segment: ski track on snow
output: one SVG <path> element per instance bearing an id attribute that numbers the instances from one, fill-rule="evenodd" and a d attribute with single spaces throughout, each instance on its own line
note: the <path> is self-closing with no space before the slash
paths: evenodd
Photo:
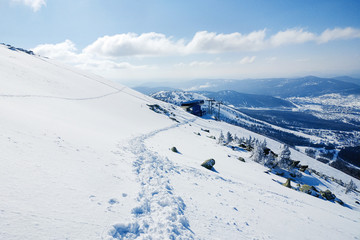
<path id="1" fill-rule="evenodd" d="M 77 98 L 61 97 L 56 96 L 38 95 L 0 95 L 0 97 L 17 98 L 50 98 L 54 99 L 71 100 L 88 100 L 97 99 L 105 97 L 116 94 L 122 92 L 125 88 L 124 86 L 124 88 L 117 91 L 113 92 L 98 96 L 81 98 Z"/>
<path id="2" fill-rule="evenodd" d="M 0 93 L 0 97 L 9 98 L 41 98 L 58 99 L 65 100 L 76 101 L 93 100 L 102 98 L 120 93 L 123 93 L 131 96 L 149 103 L 152 103 L 149 99 L 143 98 L 130 93 L 123 90 L 128 89 L 127 87 L 124 87 L 120 89 L 114 88 L 118 90 L 116 91 L 105 94 L 97 96 L 80 98 L 62 97 L 58 96 L 42 95 L 20 94 L 22 95 L 1 94 Z"/>
<path id="3" fill-rule="evenodd" d="M 154 131 L 148 134 L 131 139 L 123 150 L 131 155 L 135 160 L 133 164 L 134 172 L 138 175 L 137 179 L 140 183 L 141 187 L 137 200 L 140 204 L 131 210 L 133 217 L 133 222 L 114 224 L 108 232 L 110 239 L 196 239 L 192 231 L 184 212 L 186 206 L 182 198 L 175 194 L 168 175 L 172 172 L 176 172 L 176 166 L 168 159 L 148 149 L 143 141 L 161 132 L 169 130 L 196 120 L 185 121 L 185 122 L 173 125 L 169 127 Z"/>

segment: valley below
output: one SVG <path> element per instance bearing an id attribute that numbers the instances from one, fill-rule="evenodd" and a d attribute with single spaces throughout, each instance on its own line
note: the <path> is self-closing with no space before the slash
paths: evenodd
<path id="1" fill-rule="evenodd" d="M 219 92 L 203 91 L 178 91 L 161 91 L 150 95 L 160 100 L 178 105 L 184 102 L 196 99 L 201 99 L 205 100 L 204 108 L 209 117 L 218 117 L 220 112 L 220 120 L 239 126 L 263 135 L 272 138 L 296 148 L 300 149 L 317 160 L 330 165 L 360 179 L 360 157 L 359 153 L 360 139 L 360 95 L 343 95 L 336 93 L 328 94 L 317 96 L 291 97 L 283 98 L 252 94 L 244 94 L 233 91 L 223 90 Z M 212 99 L 216 102 L 212 109 L 206 99 Z M 220 108 L 218 103 L 221 103 Z"/>

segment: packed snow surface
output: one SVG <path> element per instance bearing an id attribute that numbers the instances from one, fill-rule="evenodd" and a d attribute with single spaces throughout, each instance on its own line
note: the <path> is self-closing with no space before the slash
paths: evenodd
<path id="1" fill-rule="evenodd" d="M 360 205 L 354 202 L 360 200 L 356 192 L 345 194 L 345 189 L 335 183 L 304 173 L 304 181 L 320 189 L 329 189 L 339 198 L 345 202 L 344 206 L 299 192 L 280 185 L 287 180 L 277 175 L 263 173 L 268 169 L 250 160 L 250 152 L 232 149 L 218 144 L 210 136 L 218 136 L 221 131 L 245 137 L 253 136 L 263 141 L 265 137 L 225 123 L 195 117 L 174 106 L 152 99 L 130 89 L 90 74 L 57 63 L 48 59 L 9 49 L 5 46 L 0 46 L 0 144 L 2 148 L 0 162 L 0 239 L 315 239 L 360 239 Z M 308 157 L 292 149 L 292 158 L 323 173 L 346 182 L 352 180 L 360 187 L 359 181 Z M 213 171 L 200 167 L 201 163 L 212 157 L 216 162 Z M 275 152 L 279 151 L 280 143 L 267 139 L 268 145 Z M 169 151 L 174 145 L 179 152 Z M 245 162 L 239 161 L 238 157 L 243 157 Z"/>

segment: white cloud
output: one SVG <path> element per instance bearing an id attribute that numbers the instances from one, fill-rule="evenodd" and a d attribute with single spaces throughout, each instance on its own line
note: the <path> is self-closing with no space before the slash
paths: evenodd
<path id="1" fill-rule="evenodd" d="M 74 43 L 69 40 L 65 40 L 64 42 L 56 44 L 45 44 L 39 45 L 32 49 L 35 53 L 44 56 L 55 59 L 69 61 L 73 60 L 78 57 L 77 50 Z"/>
<path id="2" fill-rule="evenodd" d="M 67 63 L 74 65 L 83 69 L 92 70 L 126 69 L 139 69 L 149 67 L 145 65 L 139 66 L 133 65 L 127 62 L 120 62 L 114 61 L 104 58 L 93 56 L 82 52 L 78 53 L 74 43 L 69 40 L 65 40 L 64 42 L 56 44 L 45 44 L 39 45 L 32 49 L 36 54 L 58 60 Z"/>
<path id="3" fill-rule="evenodd" d="M 241 64 L 249 64 L 254 62 L 256 57 L 257 56 L 253 56 L 251 57 L 247 56 L 243 58 L 238 62 Z"/>
<path id="4" fill-rule="evenodd" d="M 343 29 L 337 28 L 330 30 L 329 28 L 319 35 L 302 29 L 288 29 L 284 31 L 280 31 L 266 38 L 266 30 L 253 31 L 247 34 L 242 34 L 238 32 L 227 34 L 203 31 L 197 32 L 190 41 L 186 43 L 184 39 L 176 40 L 172 37 L 159 33 L 150 32 L 139 35 L 134 33 L 119 34 L 111 36 L 106 36 L 99 38 L 83 50 L 84 53 L 105 57 L 140 56 L 159 56 L 180 55 L 203 54 L 217 54 L 227 52 L 243 52 L 258 51 L 271 48 L 275 48 L 291 44 L 300 44 L 310 42 L 325 43 L 332 40 L 341 39 L 360 38 L 360 29 L 356 29 L 348 27 Z"/>
<path id="5" fill-rule="evenodd" d="M 191 61 L 193 62 L 186 63 L 182 62 L 174 64 L 172 65 L 176 68 L 190 68 L 188 67 L 195 68 L 205 68 L 209 67 L 216 64 L 214 63 L 216 62 L 208 61 Z"/>
<path id="6" fill-rule="evenodd" d="M 313 33 L 305 31 L 302 29 L 289 29 L 285 31 L 281 31 L 270 37 L 270 44 L 275 47 L 288 44 L 297 44 L 304 43 L 310 41 L 312 41 L 316 39 L 316 35 Z"/>
<path id="7" fill-rule="evenodd" d="M 104 60 L 88 59 L 88 60 L 80 62 L 80 61 L 74 66 L 78 67 L 82 69 L 91 70 L 105 71 L 108 70 L 120 70 L 127 69 L 132 70 L 149 68 L 145 65 L 139 66 L 133 65 L 127 62 L 116 62 L 108 60 Z"/>
<path id="8" fill-rule="evenodd" d="M 188 91 L 197 91 L 208 88 L 214 87 L 217 85 L 212 84 L 209 82 L 208 82 L 204 84 L 199 86 L 195 86 L 184 90 Z"/>
<path id="9" fill-rule="evenodd" d="M 347 39 L 360 38 L 360 29 L 356 29 L 349 27 L 345 28 L 341 28 L 327 29 L 319 36 L 317 41 L 320 43 L 325 43 L 334 40 L 342 39 L 346 40 Z"/>
<path id="10" fill-rule="evenodd" d="M 194 61 L 188 64 L 190 65 L 188 66 L 193 67 L 206 67 L 210 66 L 214 64 L 214 62 L 206 61 Z"/>
<path id="11" fill-rule="evenodd" d="M 34 12 L 39 11 L 42 6 L 46 6 L 46 0 L 10 0 L 13 2 L 19 3 L 23 4 L 32 8 Z"/>
<path id="12" fill-rule="evenodd" d="M 106 36 L 99 38 L 94 42 L 85 48 L 83 51 L 85 53 L 103 56 L 113 57 L 126 56 L 132 56 L 136 55 L 140 56 L 153 55 L 164 55 L 177 54 L 182 52 L 184 45 L 182 40 L 174 42 L 171 37 L 167 37 L 163 34 L 151 32 L 149 33 L 144 33 L 140 35 L 133 33 L 122 34 L 118 34 L 113 36 Z"/>
<path id="13" fill-rule="evenodd" d="M 84 53 L 109 57 L 132 56 L 154 56 L 177 55 L 186 55 L 200 53 L 207 53 L 211 54 L 234 51 L 254 51 L 262 49 L 264 46 L 265 30 L 251 32 L 247 36 L 237 32 L 229 34 L 220 34 L 205 31 L 197 32 L 187 45 L 183 39 L 176 41 L 172 37 L 168 37 L 163 34 L 151 32 L 152 33 L 144 33 L 140 35 L 134 33 L 120 34 L 112 36 L 105 36 L 98 39 L 83 50 Z"/>
<path id="14" fill-rule="evenodd" d="M 345 40 L 349 39 L 360 38 L 360 29 L 351 28 L 350 26 L 346 28 L 341 28 L 327 29 L 319 35 L 306 31 L 302 29 L 289 29 L 285 31 L 281 31 L 270 37 L 270 44 L 275 47 L 287 44 L 299 44 L 312 41 L 320 44 L 325 43 L 336 40 Z"/>
<path id="15" fill-rule="evenodd" d="M 84 69 L 93 71 L 104 76 L 121 77 L 123 73 L 123 78 L 129 77 L 147 78 L 151 76 L 166 78 L 171 77 L 180 78 L 184 77 L 199 78 L 206 76 L 217 76 L 221 73 L 225 76 L 235 76 L 235 74 L 245 74 L 262 69 L 270 68 L 275 73 L 282 67 L 291 65 L 282 57 L 273 57 L 260 53 L 255 55 L 262 56 L 264 61 L 256 61 L 257 57 L 250 53 L 264 50 L 280 48 L 285 45 L 299 45 L 305 43 L 325 44 L 330 41 L 360 38 L 360 29 L 348 27 L 329 29 L 317 34 L 303 29 L 290 29 L 266 36 L 267 30 L 256 31 L 246 34 L 242 34 L 237 32 L 228 34 L 209 32 L 205 31 L 197 32 L 189 42 L 159 33 L 146 33 L 140 34 L 130 33 L 101 37 L 83 49 L 77 49 L 74 43 L 69 40 L 56 44 L 45 44 L 37 46 L 33 49 L 35 53 L 65 62 Z M 292 63 L 295 67 L 301 63 L 305 69 L 309 69 L 313 66 L 314 60 L 309 58 L 309 61 L 301 61 L 294 59 Z M 240 53 L 246 53 L 243 58 L 237 61 L 232 60 Z M 176 64 L 176 57 L 181 57 L 183 62 Z M 353 66 L 357 61 L 350 61 L 349 66 Z M 138 56 L 148 56 L 148 58 L 139 58 Z M 288 71 L 299 71 L 293 68 Z M 324 58 L 324 62 L 331 61 Z M 345 62 L 341 61 L 343 67 Z"/>
<path id="16" fill-rule="evenodd" d="M 262 49 L 264 44 L 265 35 L 265 29 L 260 31 L 255 31 L 245 35 L 237 32 L 229 34 L 217 34 L 213 32 L 209 32 L 205 31 L 197 32 L 193 38 L 186 47 L 186 51 L 188 54 L 193 53 L 217 53 L 233 51 L 254 51 Z"/>

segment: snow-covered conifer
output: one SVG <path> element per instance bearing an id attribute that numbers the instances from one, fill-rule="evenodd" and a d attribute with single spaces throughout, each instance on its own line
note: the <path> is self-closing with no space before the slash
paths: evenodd
<path id="1" fill-rule="evenodd" d="M 238 144 L 239 140 L 239 139 L 235 133 L 233 139 L 234 143 Z"/>
<path id="2" fill-rule="evenodd" d="M 290 158 L 291 153 L 288 145 L 283 145 L 280 153 L 277 158 L 277 165 L 281 168 L 285 168 L 285 169 L 289 168 L 292 163 L 291 159 Z"/>
<path id="3" fill-rule="evenodd" d="M 264 166 L 270 167 L 274 167 L 273 166 L 275 162 L 275 159 L 273 155 L 274 154 L 269 153 L 271 154 L 269 154 L 266 156 L 265 157 L 264 162 Z"/>
<path id="4" fill-rule="evenodd" d="M 346 194 L 357 189 L 357 187 L 355 183 L 354 183 L 352 179 L 351 179 L 349 183 L 347 185 L 346 183 L 346 188 L 345 192 Z"/>
<path id="5" fill-rule="evenodd" d="M 246 145 L 251 146 L 252 141 L 252 137 L 250 135 L 249 138 L 248 137 L 245 141 Z"/>
<path id="6" fill-rule="evenodd" d="M 225 143 L 228 144 L 232 142 L 233 141 L 233 137 L 229 131 L 228 131 L 226 135 Z"/>
<path id="7" fill-rule="evenodd" d="M 222 131 L 221 131 L 217 141 L 218 144 L 224 144 L 225 139 Z"/>
<path id="8" fill-rule="evenodd" d="M 253 159 L 253 161 L 257 162 L 264 165 L 266 160 L 266 155 L 265 157 L 264 149 L 266 146 L 266 142 L 259 143 L 261 142 L 255 140 L 254 147 L 251 158 Z"/>

